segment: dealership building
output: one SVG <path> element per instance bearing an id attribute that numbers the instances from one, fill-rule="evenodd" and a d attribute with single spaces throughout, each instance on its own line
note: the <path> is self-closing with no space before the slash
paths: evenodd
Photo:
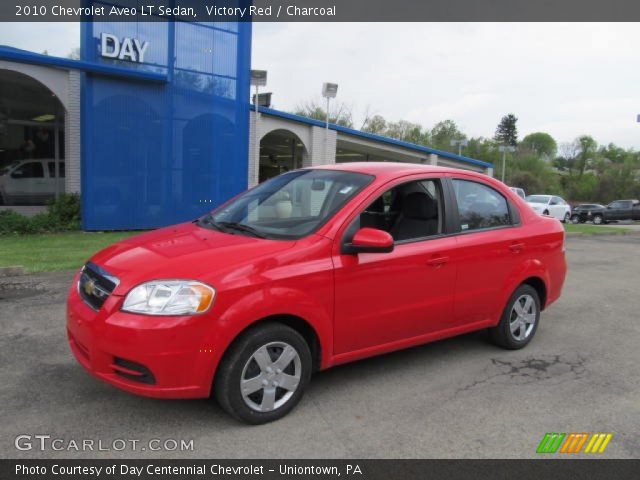
<path id="1" fill-rule="evenodd" d="M 158 21 L 154 22 L 81 22 L 78 53 L 71 58 L 48 55 L 5 44 L 0 32 L 0 201 L 19 210 L 23 204 L 41 204 L 61 193 L 79 192 L 81 199 L 84 230 L 147 229 L 193 219 L 241 191 L 282 172 L 301 167 L 352 161 L 397 161 L 450 166 L 493 174 L 493 165 L 474 159 L 334 125 L 261 106 L 257 115 L 250 101 L 251 23 L 199 23 Z"/>

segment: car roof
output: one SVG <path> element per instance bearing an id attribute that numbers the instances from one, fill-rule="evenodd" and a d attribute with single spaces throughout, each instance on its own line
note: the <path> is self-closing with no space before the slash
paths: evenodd
<path id="1" fill-rule="evenodd" d="M 327 165 L 308 167 L 310 169 L 322 169 L 362 173 L 377 176 L 386 176 L 409 175 L 415 173 L 459 173 L 461 172 L 478 175 L 483 175 L 483 174 L 469 170 L 421 164 L 394 162 L 349 162 L 347 163 L 342 163 Z"/>

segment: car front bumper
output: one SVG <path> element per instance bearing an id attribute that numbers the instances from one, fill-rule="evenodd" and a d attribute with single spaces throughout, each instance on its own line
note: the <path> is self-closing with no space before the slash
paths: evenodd
<path id="1" fill-rule="evenodd" d="M 77 277 L 68 295 L 67 308 L 67 335 L 70 348 L 79 363 L 92 375 L 123 390 L 140 395 L 159 398 L 204 398 L 210 395 L 212 377 L 215 370 L 215 358 L 219 357 L 209 338 L 211 318 L 204 315 L 179 317 L 163 317 L 132 314 L 120 310 L 123 298 L 112 294 L 98 311 L 86 304 L 76 291 Z"/>

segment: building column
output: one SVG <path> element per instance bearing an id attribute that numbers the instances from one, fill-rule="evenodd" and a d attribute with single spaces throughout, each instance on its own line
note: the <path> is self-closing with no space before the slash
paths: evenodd
<path id="1" fill-rule="evenodd" d="M 327 129 L 323 127 L 313 126 L 311 134 L 310 159 L 311 166 L 315 166 L 335 164 L 336 159 L 337 137 L 337 133 L 335 130 Z"/>
<path id="2" fill-rule="evenodd" d="M 438 155 L 433 153 L 429 155 L 429 163 L 432 165 L 437 166 L 438 164 Z"/>
<path id="3" fill-rule="evenodd" d="M 259 152 L 260 132 L 258 132 L 258 147 L 256 150 L 256 137 L 255 133 L 257 128 L 256 115 L 254 109 L 250 110 L 249 135 L 249 149 L 248 172 L 248 187 L 251 188 L 255 186 L 259 183 Z"/>
<path id="4" fill-rule="evenodd" d="M 65 119 L 65 193 L 81 193 L 81 89 L 80 72 L 76 70 L 68 70 L 68 90 Z"/>
<path id="5" fill-rule="evenodd" d="M 485 171 L 486 175 L 493 177 L 494 175 L 494 171 L 493 167 L 487 167 Z"/>

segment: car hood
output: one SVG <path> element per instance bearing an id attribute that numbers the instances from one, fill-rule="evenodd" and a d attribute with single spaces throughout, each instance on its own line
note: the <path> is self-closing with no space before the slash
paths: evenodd
<path id="1" fill-rule="evenodd" d="M 120 282 L 113 293 L 117 295 L 124 295 L 133 287 L 143 282 L 158 279 L 191 279 L 213 284 L 233 270 L 242 265 L 293 247 L 296 242 L 287 240 L 268 240 L 237 234 L 225 233 L 200 227 L 190 222 L 160 229 L 131 237 L 109 246 L 92 257 L 91 261 L 118 278 Z"/>

